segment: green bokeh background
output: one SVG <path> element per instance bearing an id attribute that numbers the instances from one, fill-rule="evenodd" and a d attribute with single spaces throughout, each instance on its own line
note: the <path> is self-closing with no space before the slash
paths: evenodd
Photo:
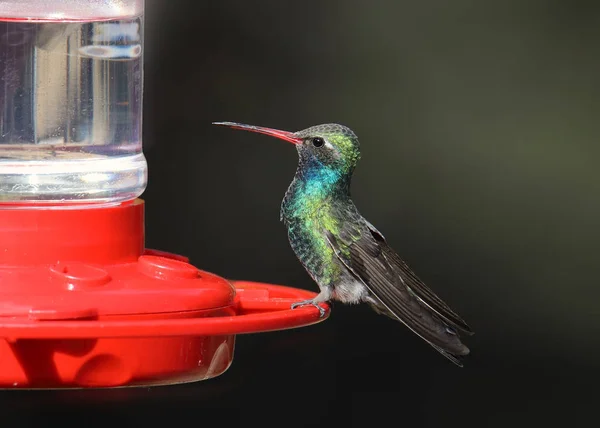
<path id="1" fill-rule="evenodd" d="M 499 341 L 594 363 L 599 356 L 599 284 L 600 144 L 600 105 L 599 6 L 594 3 L 549 1 L 352 1 L 260 2 L 208 1 L 193 7 L 193 18 L 176 8 L 149 1 L 146 42 L 147 58 L 145 144 L 150 164 L 149 207 L 150 242 L 188 254 L 201 266 L 225 275 L 314 287 L 291 255 L 278 215 L 279 203 L 295 169 L 296 156 L 290 148 L 264 137 L 209 127 L 212 120 L 230 120 L 294 130 L 325 122 L 341 122 L 355 129 L 361 141 L 363 153 L 353 184 L 355 203 L 431 286 L 458 308 L 480 333 L 476 340 L 491 346 Z M 176 230 L 160 230 L 159 204 L 174 202 L 185 205 L 171 208 Z"/>

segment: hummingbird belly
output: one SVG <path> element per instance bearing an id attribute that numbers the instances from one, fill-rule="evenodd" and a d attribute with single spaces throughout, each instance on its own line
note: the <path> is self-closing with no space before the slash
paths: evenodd
<path id="1" fill-rule="evenodd" d="M 325 236 L 318 227 L 310 227 L 315 224 L 308 222 L 289 222 L 288 227 L 288 236 L 290 244 L 294 252 L 311 277 L 318 285 L 322 292 L 327 293 L 330 298 L 346 303 L 357 303 L 368 300 L 368 291 L 364 284 L 355 278 L 338 258 Z"/>
<path id="2" fill-rule="evenodd" d="M 343 267 L 324 236 L 319 230 L 301 222 L 290 222 L 288 225 L 288 236 L 291 247 L 299 260 L 311 276 L 322 289 L 326 287 L 332 287 L 341 277 Z"/>

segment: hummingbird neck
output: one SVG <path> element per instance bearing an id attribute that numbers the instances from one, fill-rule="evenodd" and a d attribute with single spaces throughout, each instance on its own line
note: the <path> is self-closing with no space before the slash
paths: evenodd
<path id="1" fill-rule="evenodd" d="M 300 217 L 307 215 L 309 216 L 323 205 L 330 202 L 345 200 L 350 198 L 350 180 L 351 176 L 338 169 L 320 164 L 314 165 L 300 164 L 296 172 L 295 176 L 286 193 L 282 206 L 282 214 L 288 219 Z"/>

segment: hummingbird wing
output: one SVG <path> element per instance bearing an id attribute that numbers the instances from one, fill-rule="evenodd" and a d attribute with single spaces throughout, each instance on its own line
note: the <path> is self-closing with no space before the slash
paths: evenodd
<path id="1" fill-rule="evenodd" d="M 373 237 L 376 241 L 381 249 L 384 256 L 392 268 L 410 290 L 419 300 L 433 311 L 445 321 L 462 332 L 468 335 L 472 335 L 474 333 L 464 320 L 457 314 L 428 287 L 424 283 L 388 244 L 384 236 L 368 221 L 364 220 L 368 227 Z"/>
<path id="2" fill-rule="evenodd" d="M 462 343 L 458 334 L 454 329 L 455 323 L 447 321 L 411 290 L 402 276 L 403 272 L 396 265 L 392 257 L 395 253 L 387 244 L 378 241 L 368 225 L 359 214 L 349 216 L 348 209 L 344 214 L 336 217 L 346 219 L 346 221 L 337 223 L 336 231 L 324 230 L 326 237 L 339 259 L 357 279 L 361 281 L 369 290 L 373 298 L 379 301 L 391 316 L 399 320 L 443 355 L 457 365 L 462 366 L 459 357 L 469 354 L 469 349 Z M 391 262 L 387 259 L 392 258 Z"/>

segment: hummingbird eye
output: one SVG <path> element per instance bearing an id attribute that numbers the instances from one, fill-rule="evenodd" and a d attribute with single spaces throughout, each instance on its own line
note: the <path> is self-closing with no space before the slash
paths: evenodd
<path id="1" fill-rule="evenodd" d="M 324 139 L 320 137 L 316 137 L 312 139 L 312 143 L 314 147 L 322 147 L 325 143 Z"/>

